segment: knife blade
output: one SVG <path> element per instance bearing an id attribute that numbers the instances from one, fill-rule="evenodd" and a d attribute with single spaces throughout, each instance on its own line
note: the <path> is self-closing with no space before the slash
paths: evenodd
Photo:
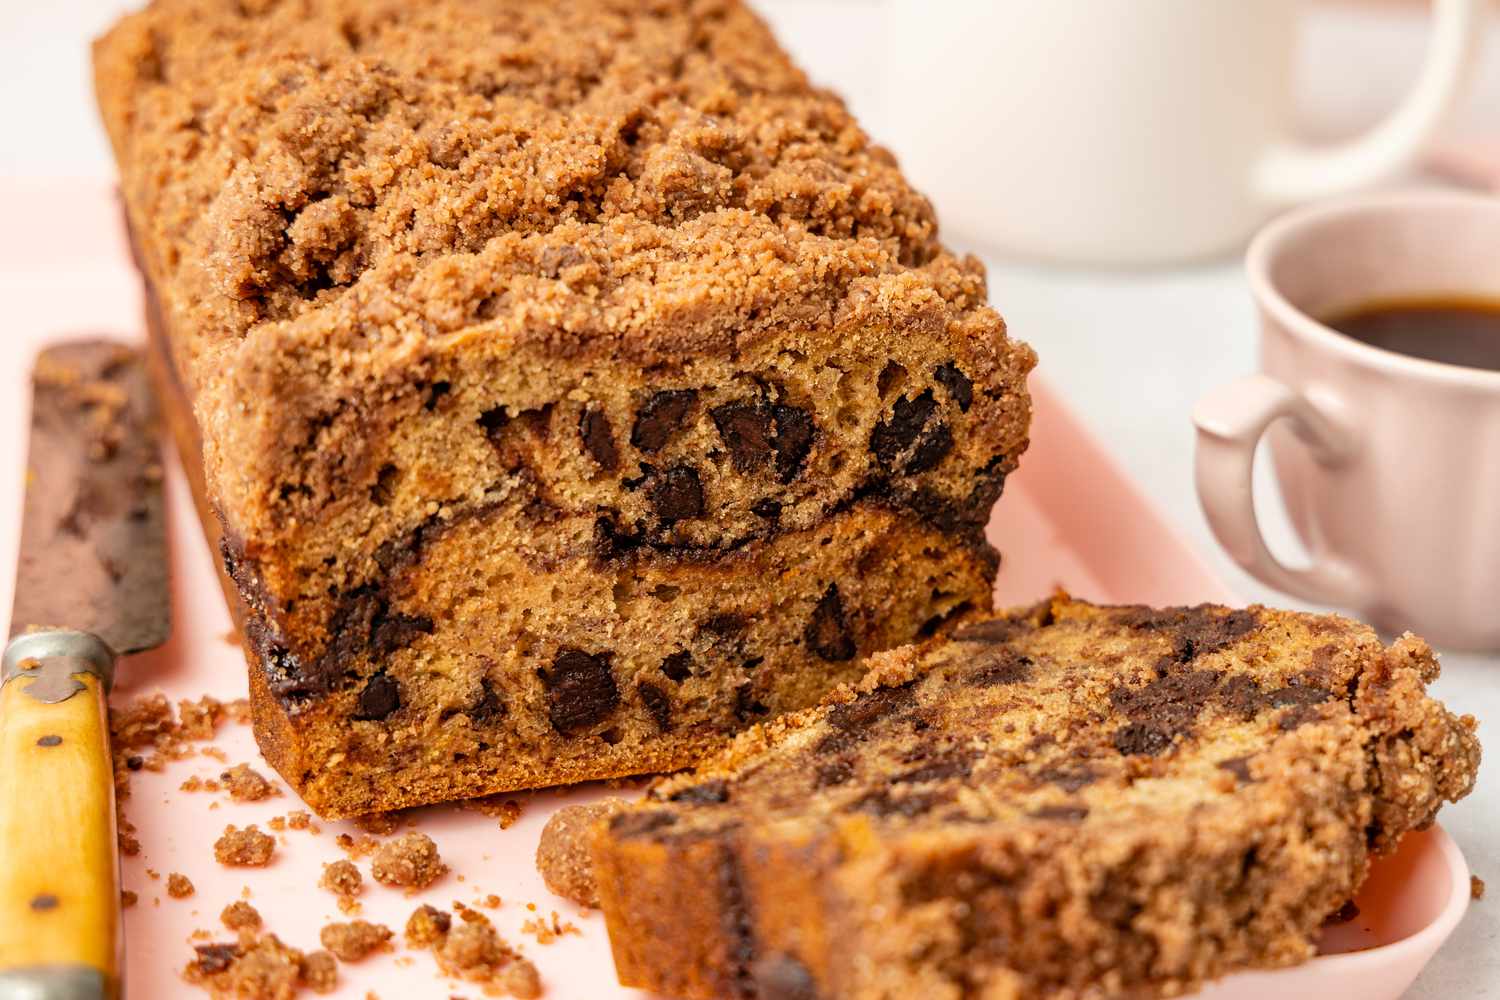
<path id="1" fill-rule="evenodd" d="M 171 626 L 157 414 L 142 359 L 128 347 L 107 341 L 79 341 L 51 347 L 39 356 L 33 374 L 33 413 L 11 634 L 0 664 L 0 928 L 0 1000 L 113 1000 L 121 995 L 120 891 L 113 779 L 106 700 L 118 654 L 141 651 L 164 642 Z"/>
<path id="2" fill-rule="evenodd" d="M 46 627 L 65 627 L 94 634 L 117 654 L 135 653 L 162 644 L 170 631 L 170 616 L 157 414 L 143 364 L 131 348 L 105 341 L 65 343 L 42 352 L 36 363 L 33 382 L 33 414 L 11 635 Z"/>

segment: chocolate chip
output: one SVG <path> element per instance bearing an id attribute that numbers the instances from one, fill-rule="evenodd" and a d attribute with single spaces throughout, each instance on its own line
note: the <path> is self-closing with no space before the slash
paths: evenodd
<path id="1" fill-rule="evenodd" d="M 359 695 L 353 718 L 360 721 L 374 721 L 383 720 L 399 709 L 401 704 L 399 683 L 383 671 L 371 677 Z"/>
<path id="2" fill-rule="evenodd" d="M 762 400 L 726 403 L 712 409 L 710 415 L 729 452 L 732 466 L 743 475 L 757 471 L 773 459 L 780 482 L 789 483 L 801 473 L 816 437 L 815 424 L 811 413 L 804 409 L 786 404 L 769 405 Z"/>
<path id="3" fill-rule="evenodd" d="M 1247 674 L 1233 674 L 1227 678 L 1219 688 L 1218 699 L 1230 713 L 1237 715 L 1246 721 L 1254 718 L 1266 704 L 1265 696 L 1257 680 Z"/>
<path id="4" fill-rule="evenodd" d="M 422 521 L 413 529 L 404 534 L 389 538 L 377 546 L 373 558 L 383 574 L 392 575 L 415 564 L 420 560 L 423 548 L 429 539 L 452 521 L 440 521 L 435 514 Z"/>
<path id="5" fill-rule="evenodd" d="M 779 521 L 782 511 L 782 502 L 768 498 L 756 502 L 751 508 L 752 513 L 761 518 L 774 522 Z"/>
<path id="6" fill-rule="evenodd" d="M 54 734 L 40 736 L 35 742 L 37 746 L 46 747 L 54 747 L 60 745 L 63 741 L 61 736 Z"/>
<path id="7" fill-rule="evenodd" d="M 669 801 L 691 805 L 720 804 L 729 801 L 729 790 L 727 782 L 722 779 L 714 779 L 676 791 L 668 797 Z"/>
<path id="8" fill-rule="evenodd" d="M 431 618 L 392 611 L 385 596 L 367 585 L 347 593 L 341 597 L 329 621 L 330 640 L 316 663 L 301 671 L 300 682 L 311 694 L 326 690 L 338 679 L 342 677 L 353 662 L 367 655 L 376 659 L 384 658 L 409 645 L 421 635 L 430 634 L 434 627 Z"/>
<path id="9" fill-rule="evenodd" d="M 49 893 L 42 893 L 35 896 L 30 900 L 29 905 L 30 909 L 37 912 L 43 912 L 55 909 L 59 906 L 60 902 L 56 895 Z"/>
<path id="10" fill-rule="evenodd" d="M 758 947 L 755 924 L 750 909 L 749 898 L 739 857 L 730 845 L 720 847 L 716 871 L 715 888 L 720 902 L 721 936 L 725 943 L 730 974 L 733 980 L 729 994 L 738 998 L 754 997 L 751 968 L 757 954 Z"/>
<path id="11" fill-rule="evenodd" d="M 953 632 L 951 638 L 956 641 L 980 643 L 1003 643 L 1029 630 L 1026 623 L 1007 618 L 997 618 L 964 625 Z"/>
<path id="12" fill-rule="evenodd" d="M 843 731 L 862 735 L 877 722 L 916 706 L 914 681 L 897 687 L 882 687 L 860 694 L 852 701 L 836 705 L 830 709 L 826 718 L 829 725 Z"/>
<path id="13" fill-rule="evenodd" d="M 679 429 L 697 397 L 696 390 L 660 390 L 650 397 L 637 413 L 631 434 L 631 444 L 647 453 L 658 451 L 668 443 L 675 432 Z"/>
<path id="14" fill-rule="evenodd" d="M 638 528 L 634 530 L 622 526 L 618 520 L 618 512 L 613 510 L 602 513 L 595 521 L 593 536 L 593 545 L 596 557 L 601 561 L 608 562 L 626 555 L 641 547 L 643 540 Z"/>
<path id="15" fill-rule="evenodd" d="M 480 683 L 481 694 L 472 707 L 468 709 L 467 713 L 470 719 L 477 722 L 487 722 L 507 714 L 506 705 L 488 678 L 481 678 Z"/>
<path id="16" fill-rule="evenodd" d="M 928 471 L 938 466 L 951 450 L 954 442 L 952 434 L 946 422 L 939 421 L 924 431 L 905 466 L 905 473 L 913 475 Z"/>
<path id="17" fill-rule="evenodd" d="M 819 756 L 830 756 L 843 754 L 853 749 L 857 744 L 863 740 L 863 735 L 851 730 L 836 730 L 825 734 L 812 746 L 812 753 Z"/>
<path id="18" fill-rule="evenodd" d="M 539 671 L 546 693 L 550 720 L 555 730 L 565 736 L 571 736 L 601 721 L 610 715 L 619 704 L 620 697 L 609 662 L 610 654 L 591 654 L 572 647 L 559 650 L 550 670 Z"/>
<path id="19" fill-rule="evenodd" d="M 673 825 L 677 822 L 677 818 L 673 813 L 665 811 L 650 811 L 632 810 L 616 815 L 610 822 L 610 832 L 622 838 L 630 838 L 647 835 Z"/>
<path id="20" fill-rule="evenodd" d="M 478 423 L 503 467 L 514 472 L 527 468 L 535 459 L 536 441 L 545 441 L 550 437 L 553 403 L 548 403 L 540 407 L 513 413 L 505 406 L 494 407 L 481 413 Z"/>
<path id="21" fill-rule="evenodd" d="M 1174 655 L 1181 663 L 1222 650 L 1253 630 L 1260 624 L 1255 612 L 1244 610 L 1227 611 L 1217 606 L 1205 605 L 1159 609 L 1133 607 L 1121 609 L 1115 619 L 1118 624 L 1131 628 L 1171 633 L 1174 641 Z"/>
<path id="22" fill-rule="evenodd" d="M 741 633 L 748 627 L 749 621 L 745 615 L 731 613 L 721 613 L 710 617 L 701 623 L 700 630 L 721 637 L 725 637 Z"/>
<path id="23" fill-rule="evenodd" d="M 871 433 L 869 448 L 881 466 L 892 469 L 902 454 L 915 443 L 929 420 L 937 409 L 937 404 L 931 389 L 926 389 L 914 400 L 902 395 L 893 405 L 891 417 L 876 424 Z"/>
<path id="24" fill-rule="evenodd" d="M 822 659 L 833 662 L 849 661 L 856 656 L 856 645 L 846 619 L 837 584 L 830 584 L 816 606 L 804 633 L 805 644 Z"/>
<path id="25" fill-rule="evenodd" d="M 1075 792 L 1097 780 L 1096 775 L 1086 767 L 1072 768 L 1049 768 L 1038 773 L 1037 780 L 1041 782 L 1052 784 L 1070 793 Z"/>
<path id="26" fill-rule="evenodd" d="M 418 636 L 431 634 L 435 628 L 432 619 L 426 616 L 417 616 L 381 611 L 372 624 L 370 651 L 374 657 L 384 657 L 411 644 Z"/>
<path id="27" fill-rule="evenodd" d="M 1246 783 L 1254 781 L 1249 766 L 1250 756 L 1238 756 L 1219 761 L 1217 767 L 1226 771 L 1235 776 L 1239 782 Z"/>
<path id="28" fill-rule="evenodd" d="M 1157 756 L 1172 746 L 1172 738 L 1158 728 L 1142 723 L 1129 723 L 1116 731 L 1113 741 L 1115 748 L 1123 755 L 1140 755 Z"/>
<path id="29" fill-rule="evenodd" d="M 1087 806 L 1079 805 L 1048 805 L 1035 810 L 1030 814 L 1033 818 L 1071 823 L 1078 823 L 1086 819 L 1090 811 Z"/>
<path id="30" fill-rule="evenodd" d="M 241 954 L 240 947 L 231 943 L 218 943 L 193 946 L 197 956 L 196 964 L 199 971 L 209 976 L 225 971 Z"/>
<path id="31" fill-rule="evenodd" d="M 987 654 L 975 664 L 975 670 L 964 679 L 968 684 L 978 687 L 990 687 L 1021 683 L 1031 679 L 1033 661 L 1010 648 L 1003 646 Z"/>
<path id="32" fill-rule="evenodd" d="M 755 697 L 750 682 L 738 686 L 735 690 L 734 714 L 740 722 L 748 722 L 752 717 L 763 716 L 769 712 L 769 708 Z"/>
<path id="33" fill-rule="evenodd" d="M 890 780 L 892 784 L 909 783 L 922 783 L 954 778 L 968 778 L 972 772 L 976 758 L 975 753 L 952 753 L 938 758 L 917 768 L 895 775 Z"/>
<path id="34" fill-rule="evenodd" d="M 895 795 L 888 789 L 882 789 L 863 796 L 848 807 L 851 811 L 863 812 L 882 817 L 901 816 L 909 819 L 922 815 L 951 800 L 951 793 L 932 791 L 914 792 L 902 795 Z"/>
<path id="35" fill-rule="evenodd" d="M 580 414 L 579 433 L 584 448 L 602 470 L 609 472 L 617 470 L 619 466 L 619 455 L 610 421 L 603 407 L 597 404 L 590 404 Z"/>
<path id="36" fill-rule="evenodd" d="M 1218 688 L 1223 675 L 1216 671 L 1184 671 L 1179 668 L 1177 672 L 1159 677 L 1138 689 L 1117 686 L 1108 693 L 1115 708 L 1134 721 L 1149 724 L 1169 735 L 1188 733 L 1210 697 Z"/>
<path id="37" fill-rule="evenodd" d="M 690 653 L 686 651 L 679 651 L 669 655 L 662 661 L 660 669 L 664 675 L 672 681 L 680 683 L 692 675 L 692 659 Z"/>
<path id="38" fill-rule="evenodd" d="M 832 762 L 820 765 L 816 768 L 814 776 L 814 788 L 832 787 L 844 784 L 854 777 L 854 768 L 852 762 L 845 760 L 837 760 Z"/>
<path id="39" fill-rule="evenodd" d="M 982 482 L 976 485 L 968 497 L 960 502 L 944 496 L 927 487 L 893 483 L 890 479 L 879 476 L 868 478 L 856 487 L 853 496 L 853 503 L 868 502 L 911 513 L 933 528 L 952 537 L 951 541 L 966 548 L 975 556 L 990 564 L 989 571 L 993 572 L 999 568 L 999 556 L 985 539 L 984 530 L 990 512 L 1003 484 L 1004 475 L 997 475 L 986 485 Z"/>
<path id="40" fill-rule="evenodd" d="M 704 493 L 697 471 L 690 466 L 678 465 L 650 475 L 647 485 L 648 499 L 657 517 L 666 522 L 702 517 L 705 508 Z"/>
<path id="41" fill-rule="evenodd" d="M 762 402 L 734 402 L 712 408 L 710 415 L 729 452 L 732 465 L 739 473 L 751 473 L 764 466 L 774 454 L 773 437 L 776 432 L 771 410 Z"/>
<path id="42" fill-rule="evenodd" d="M 815 424 L 811 413 L 806 410 L 788 405 L 778 404 L 772 407 L 772 414 L 776 432 L 774 446 L 776 454 L 776 467 L 781 483 L 791 483 L 802 471 L 815 439 Z"/>
<path id="43" fill-rule="evenodd" d="M 1282 707 L 1294 705 L 1307 706 L 1325 703 L 1333 698 L 1332 693 L 1325 689 L 1300 683 L 1294 680 L 1292 684 L 1274 690 L 1266 697 L 1271 707 Z"/>
<path id="44" fill-rule="evenodd" d="M 1320 719 L 1320 714 L 1313 705 L 1303 704 L 1298 704 L 1284 712 L 1278 722 L 1278 727 L 1283 731 L 1293 731 L 1301 726 Z"/>
<path id="45" fill-rule="evenodd" d="M 138 755 L 130 755 L 125 761 L 127 769 L 131 771 L 140 771 L 144 765 L 144 759 Z"/>
<path id="46" fill-rule="evenodd" d="M 757 990 L 755 995 L 761 1000 L 819 1000 L 817 985 L 806 966 L 793 956 L 785 953 L 761 957 L 754 963 L 752 974 Z"/>
<path id="47" fill-rule="evenodd" d="M 334 677 L 340 674 L 353 661 L 365 654 L 369 647 L 375 624 L 386 616 L 388 609 L 384 597 L 371 587 L 361 587 L 343 595 L 330 616 L 328 627 L 330 639 L 312 672 L 317 676 L 308 678 L 309 683 L 314 684 L 321 690 L 326 690 Z"/>
<path id="48" fill-rule="evenodd" d="M 973 394 L 972 381 L 957 366 L 952 360 L 937 366 L 933 374 L 935 380 L 944 387 L 951 399 L 958 405 L 961 412 L 968 412 L 972 402 Z"/>
<path id="49" fill-rule="evenodd" d="M 648 682 L 642 681 L 637 684 L 638 695 L 660 731 L 666 732 L 671 730 L 671 701 L 668 695 L 660 688 Z"/>

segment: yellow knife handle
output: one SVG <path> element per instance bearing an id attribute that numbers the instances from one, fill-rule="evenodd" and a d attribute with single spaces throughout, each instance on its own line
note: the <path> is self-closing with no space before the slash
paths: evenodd
<path id="1" fill-rule="evenodd" d="M 105 644 L 87 633 L 58 630 L 20 635 L 5 649 L 3 681 L 0 687 L 0 930 L 0 1000 L 92 1000 L 119 997 L 121 963 L 119 866 L 106 697 L 115 657 Z"/>

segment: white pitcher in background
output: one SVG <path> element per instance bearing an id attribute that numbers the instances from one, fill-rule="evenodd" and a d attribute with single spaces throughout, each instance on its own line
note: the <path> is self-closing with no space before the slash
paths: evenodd
<path id="1" fill-rule="evenodd" d="M 888 0 L 890 123 L 895 148 L 913 181 L 934 199 L 945 227 L 972 241 L 1029 257 L 1093 263 L 1154 263 L 1186 260 L 1232 250 L 1277 208 L 1367 185 L 1398 171 L 1412 161 L 1459 93 L 1481 37 L 1487 0 L 1435 0 L 1426 66 L 1403 103 L 1380 125 L 1354 141 L 1325 148 L 1302 147 L 1290 137 L 1298 0 Z"/>

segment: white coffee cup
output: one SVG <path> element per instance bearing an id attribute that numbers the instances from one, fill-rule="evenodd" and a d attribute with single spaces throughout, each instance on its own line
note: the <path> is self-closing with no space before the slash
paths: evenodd
<path id="1" fill-rule="evenodd" d="M 1375 303 L 1439 297 L 1500 299 L 1500 197 L 1453 192 L 1431 191 L 1368 195 L 1295 211 L 1264 229 L 1248 250 L 1247 274 L 1261 317 L 1261 371 L 1208 393 L 1193 412 L 1197 428 L 1196 485 L 1208 522 L 1222 545 L 1248 572 L 1273 587 L 1310 600 L 1349 608 L 1393 634 L 1410 628 L 1436 644 L 1473 649 L 1500 649 L 1500 371 L 1442 363 L 1378 348 L 1338 333 L 1319 320 Z M 1267 435 L 1280 491 L 1295 529 L 1312 559 L 1307 567 L 1286 566 L 1268 549 L 1258 525 L 1251 484 L 1256 444 Z"/>
<path id="2" fill-rule="evenodd" d="M 888 0 L 890 141 L 917 186 L 933 198 L 946 230 L 983 244 L 1030 257 L 1079 262 L 1147 263 L 1183 260 L 1233 250 L 1274 211 L 1302 201 L 1352 190 L 1396 172 L 1412 160 L 1458 94 L 1483 29 L 1485 0 L 1435 0 L 1427 64 L 1402 105 L 1363 138 L 1328 148 L 1308 148 L 1290 139 L 1298 0 Z"/>

